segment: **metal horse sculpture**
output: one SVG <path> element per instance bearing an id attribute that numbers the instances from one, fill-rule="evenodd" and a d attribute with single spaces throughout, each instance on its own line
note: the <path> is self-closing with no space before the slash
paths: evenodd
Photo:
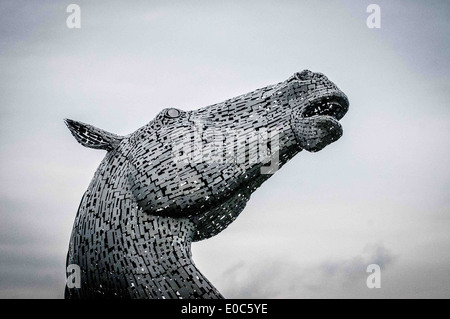
<path id="1" fill-rule="evenodd" d="M 338 121 L 346 114 L 349 104 L 347 97 L 325 75 L 304 70 L 283 81 L 219 103 L 192 111 L 184 111 L 173 108 L 163 110 L 149 123 L 128 136 L 119 136 L 77 121 L 66 120 L 66 124 L 78 142 L 87 147 L 107 151 L 82 199 L 75 219 L 67 257 L 67 265 L 76 265 L 80 271 L 79 287 L 72 288 L 66 287 L 65 298 L 224 298 L 197 269 L 191 258 L 191 242 L 207 239 L 223 231 L 243 210 L 252 193 L 279 168 L 304 149 L 315 153 L 342 136 L 342 128 Z M 249 136 L 257 137 L 253 142 Z"/>

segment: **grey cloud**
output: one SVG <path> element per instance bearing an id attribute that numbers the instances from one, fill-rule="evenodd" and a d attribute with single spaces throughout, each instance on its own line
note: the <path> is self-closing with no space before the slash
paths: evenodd
<path id="1" fill-rule="evenodd" d="M 366 285 L 366 279 L 368 275 L 366 271 L 368 264 L 378 264 L 383 271 L 388 270 L 389 266 L 396 260 L 396 256 L 381 244 L 367 245 L 362 253 L 351 258 L 333 261 L 325 261 L 313 267 L 306 267 L 298 262 L 268 259 L 247 263 L 239 262 L 228 269 L 223 273 L 223 277 L 227 279 L 227 285 L 224 290 L 225 296 L 235 298 L 308 298 L 315 295 L 319 290 L 325 296 L 337 298 L 346 294 L 349 289 L 358 290 Z"/>
<path id="2" fill-rule="evenodd" d="M 34 245 L 6 245 L 2 243 L 0 247 L 0 298 L 58 298 L 62 297 L 65 283 L 65 264 L 58 253 L 49 253 L 43 244 L 38 242 Z"/>
<path id="3" fill-rule="evenodd" d="M 387 264 L 389 264 L 395 260 L 395 256 L 387 249 L 382 245 L 368 245 L 363 254 L 355 257 L 349 260 L 334 262 L 336 261 L 328 261 L 323 263 L 321 267 L 325 274 L 332 276 L 338 274 L 346 275 L 347 276 L 351 276 L 356 273 L 359 273 L 361 269 L 365 269 L 364 267 L 370 264 L 375 264 L 379 265 L 381 269 L 386 268 Z"/>
<path id="4" fill-rule="evenodd" d="M 348 260 L 334 261 L 328 261 L 324 262 L 318 267 L 321 271 L 325 280 L 328 281 L 332 278 L 346 285 L 352 285 L 355 281 L 366 282 L 364 281 L 367 276 L 366 270 L 368 265 L 373 264 L 380 266 L 380 269 L 384 270 L 389 265 L 395 261 L 397 256 L 391 253 L 385 246 L 378 244 L 374 245 L 368 245 L 362 254 L 354 257 Z"/>

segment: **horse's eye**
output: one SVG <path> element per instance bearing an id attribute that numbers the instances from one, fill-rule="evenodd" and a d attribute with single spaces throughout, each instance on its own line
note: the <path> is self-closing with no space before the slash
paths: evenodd
<path id="1" fill-rule="evenodd" d="M 176 118 L 180 116 L 180 111 L 176 109 L 172 108 L 167 110 L 165 116 L 169 118 Z"/>

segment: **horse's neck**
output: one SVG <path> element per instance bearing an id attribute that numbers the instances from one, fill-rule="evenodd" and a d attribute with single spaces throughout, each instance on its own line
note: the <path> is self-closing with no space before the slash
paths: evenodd
<path id="1" fill-rule="evenodd" d="M 220 298 L 221 296 L 211 284 L 196 268 L 191 258 L 191 243 L 195 229 L 193 224 L 186 218 L 175 218 L 151 215 L 139 209 L 136 201 L 129 189 L 126 164 L 118 154 L 108 154 L 97 171 L 80 205 L 72 235 L 67 263 L 79 265 L 82 271 L 82 288 L 78 291 L 69 291 L 69 297 L 100 297 L 165 298 Z"/>

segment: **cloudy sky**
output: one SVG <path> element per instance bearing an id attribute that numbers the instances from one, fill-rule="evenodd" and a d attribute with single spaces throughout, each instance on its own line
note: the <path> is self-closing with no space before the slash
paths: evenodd
<path id="1" fill-rule="evenodd" d="M 450 79 L 450 3 L 446 1 L 375 1 L 381 7 L 381 29 L 368 29 L 366 7 L 374 1 L 199 1 L 75 1 L 81 8 L 81 29 L 68 29 L 66 8 L 72 1 L 4 1 L 0 2 L 0 231 L 0 298 L 62 298 L 65 281 L 65 258 L 72 226 L 80 200 L 105 152 L 80 147 L 63 124 L 63 117 L 80 120 L 118 134 L 128 134 L 147 123 L 164 107 L 192 110 L 286 79 L 295 72 L 307 69 L 324 73 L 348 95 L 351 105 L 343 121 L 344 137 L 319 153 L 302 152 L 254 193 L 243 213 L 226 231 L 211 239 L 193 244 L 193 256 L 197 266 L 227 298 L 385 298 L 450 297 L 450 199 L 449 195 Z M 366 267 L 373 262 L 381 266 L 381 289 L 368 289 Z"/>

